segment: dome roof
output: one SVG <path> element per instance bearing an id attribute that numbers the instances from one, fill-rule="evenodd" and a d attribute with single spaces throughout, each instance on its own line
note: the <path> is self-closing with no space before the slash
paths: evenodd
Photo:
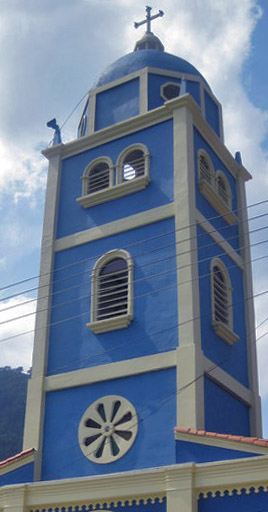
<path id="1" fill-rule="evenodd" d="M 101 74 L 95 82 L 94 87 L 99 87 L 145 67 L 153 67 L 167 70 L 177 72 L 191 74 L 200 77 L 208 85 L 205 79 L 197 69 L 187 61 L 179 57 L 165 52 L 152 49 L 145 49 L 143 50 L 135 51 L 124 56 L 117 60 L 106 68 Z"/>

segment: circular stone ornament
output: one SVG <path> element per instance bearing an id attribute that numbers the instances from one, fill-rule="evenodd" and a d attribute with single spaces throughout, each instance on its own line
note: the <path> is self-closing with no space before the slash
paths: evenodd
<path id="1" fill-rule="evenodd" d="M 80 447 L 84 455 L 91 461 L 100 464 L 104 464 L 113 462 L 119 459 L 130 449 L 134 442 L 138 431 L 138 419 L 136 411 L 132 404 L 125 398 L 115 395 L 109 395 L 100 398 L 91 404 L 84 413 L 79 424 L 78 437 Z"/>

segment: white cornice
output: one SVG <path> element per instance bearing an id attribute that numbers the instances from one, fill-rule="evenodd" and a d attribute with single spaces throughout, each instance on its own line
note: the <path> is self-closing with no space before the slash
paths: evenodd
<path id="1" fill-rule="evenodd" d="M 45 378 L 45 391 L 51 391 L 85 385 L 107 380 L 145 373 L 173 367 L 176 365 L 176 350 L 165 352 L 148 356 L 138 357 L 126 360 L 74 371 L 63 373 Z"/>
<path id="2" fill-rule="evenodd" d="M 170 218 L 174 216 L 174 202 L 151 209 L 143 211 L 106 224 L 81 231 L 56 240 L 54 248 L 56 252 L 68 249 L 74 247 L 113 235 L 117 234 L 146 225 L 166 219 Z"/>
<path id="3" fill-rule="evenodd" d="M 239 175 L 245 181 L 252 177 L 243 166 L 239 166 L 229 151 L 222 143 L 220 139 L 202 116 L 200 110 L 200 108 L 189 93 L 168 101 L 162 106 L 143 114 L 121 122 L 98 131 L 88 136 L 82 137 L 65 144 L 61 144 L 44 150 L 43 154 L 48 158 L 53 155 L 61 148 L 63 159 L 84 151 L 88 150 L 117 138 L 140 130 L 172 118 L 173 116 L 173 111 L 184 106 L 190 109 L 193 115 L 194 124 L 199 131 L 229 170 L 236 178 Z"/>
<path id="4" fill-rule="evenodd" d="M 227 490 L 231 494 L 235 489 L 239 494 L 244 487 L 248 491 L 252 488 L 257 492 L 262 485 L 267 491 L 268 458 L 267 455 L 247 458 L 198 464 L 188 463 L 151 469 L 118 473 L 113 474 L 33 483 L 23 485 L 19 484 L 1 487 L 0 492 L 0 507 L 3 508 L 12 502 L 23 502 L 25 506 L 35 508 L 45 508 L 69 505 L 67 506 L 89 503 L 108 503 L 129 500 L 136 500 L 167 496 L 174 491 L 183 492 L 187 489 L 195 495 L 203 494 L 205 498 L 209 492 L 214 496 L 218 491 L 222 493 Z"/>

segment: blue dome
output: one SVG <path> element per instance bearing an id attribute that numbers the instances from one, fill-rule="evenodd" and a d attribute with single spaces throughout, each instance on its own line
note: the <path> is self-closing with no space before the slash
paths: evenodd
<path id="1" fill-rule="evenodd" d="M 181 73 L 186 73 L 201 77 L 204 82 L 208 85 L 206 81 L 199 71 L 195 67 L 185 60 L 183 59 L 168 53 L 151 49 L 145 50 L 135 51 L 124 56 L 117 60 L 106 68 L 95 82 L 94 87 L 99 87 L 145 67 L 153 67 Z"/>

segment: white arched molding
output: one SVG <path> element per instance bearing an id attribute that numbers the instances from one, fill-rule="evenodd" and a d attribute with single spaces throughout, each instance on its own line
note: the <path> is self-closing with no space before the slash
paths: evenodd
<path id="1" fill-rule="evenodd" d="M 211 274 L 211 294 L 212 316 L 212 325 L 217 335 L 224 339 L 227 343 L 231 345 L 240 338 L 233 332 L 233 318 L 232 295 L 232 287 L 229 274 L 222 260 L 218 258 L 214 258 L 211 262 L 211 266 L 210 270 Z"/>
<path id="2" fill-rule="evenodd" d="M 216 211 L 227 223 L 231 225 L 237 223 L 238 219 L 232 210 L 232 198 L 230 186 L 225 174 L 221 171 L 217 171 L 215 175 L 213 164 L 206 150 L 200 149 L 197 154 L 198 176 L 198 184 L 200 191 L 202 194 Z M 226 195 L 224 195 L 223 187 L 219 189 L 217 181 L 217 176 L 221 179 L 223 184 L 226 186 Z"/>
<path id="3" fill-rule="evenodd" d="M 116 181 L 117 187 L 122 187 L 129 193 L 143 189 L 148 185 L 150 180 L 149 176 L 150 154 L 147 147 L 144 144 L 138 143 L 127 147 L 122 151 L 117 160 L 116 167 Z"/>
<path id="4" fill-rule="evenodd" d="M 232 195 L 230 185 L 228 180 L 225 174 L 220 170 L 219 169 L 216 173 L 215 180 L 215 185 L 217 194 L 222 201 L 227 205 L 230 210 L 232 209 Z"/>
<path id="5" fill-rule="evenodd" d="M 131 256 L 127 251 L 120 249 L 116 249 L 110 251 L 99 258 L 94 267 L 92 272 L 91 291 L 91 321 L 86 326 L 95 333 L 102 333 L 128 327 L 133 318 L 133 262 Z M 118 271 L 113 271 L 109 274 L 105 274 L 105 278 L 101 277 L 101 273 L 105 267 L 111 262 L 117 259 L 122 259 L 126 264 L 125 269 Z"/>
<path id="6" fill-rule="evenodd" d="M 108 157 L 100 157 L 95 159 L 86 167 L 82 176 L 82 196 L 76 200 L 80 205 L 86 208 L 95 205 L 100 204 L 106 201 L 110 191 L 113 189 L 114 181 L 114 168 L 112 160 Z M 96 174 L 94 174 L 94 170 L 97 170 Z M 102 165 L 105 169 L 101 170 Z"/>
<path id="7" fill-rule="evenodd" d="M 201 148 L 198 152 L 198 157 L 197 155 L 198 163 L 198 180 L 199 186 L 202 192 L 202 190 L 203 186 L 208 184 L 208 185 L 214 189 L 215 178 L 214 173 L 214 167 L 210 157 L 206 151 L 202 149 Z"/>

